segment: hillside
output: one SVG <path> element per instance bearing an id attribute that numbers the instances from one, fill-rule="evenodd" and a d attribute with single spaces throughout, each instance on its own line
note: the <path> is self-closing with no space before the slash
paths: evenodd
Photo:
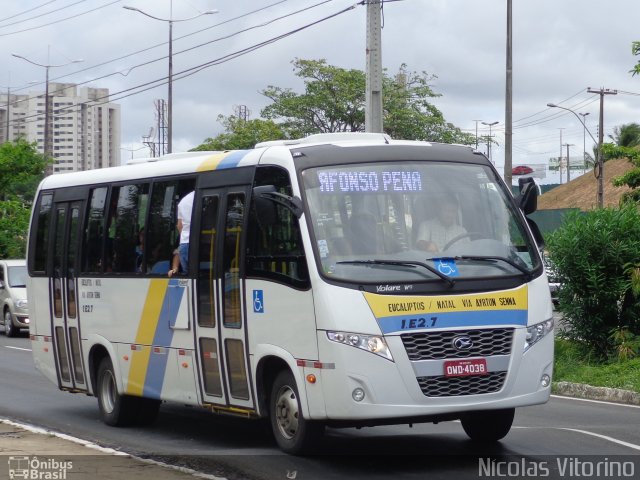
<path id="1" fill-rule="evenodd" d="M 578 208 L 582 210 L 590 210 L 597 207 L 597 181 L 592 171 L 565 184 L 559 186 L 545 193 L 538 198 L 538 210 L 543 210 L 565 208 Z M 627 159 L 615 159 L 605 162 L 604 167 L 605 176 L 604 181 L 604 207 L 618 207 L 622 194 L 630 189 L 627 187 L 615 187 L 611 184 L 613 178 L 624 174 L 634 166 Z"/>

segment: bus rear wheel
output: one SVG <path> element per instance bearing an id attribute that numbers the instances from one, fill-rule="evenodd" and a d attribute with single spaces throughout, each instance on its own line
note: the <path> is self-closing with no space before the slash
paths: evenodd
<path id="1" fill-rule="evenodd" d="M 96 391 L 101 418 L 105 424 L 112 426 L 127 426 L 134 422 L 135 412 L 134 398 L 127 396 L 118 393 L 116 380 L 114 369 L 110 358 L 106 357 L 100 363 L 97 374 Z"/>
<path id="2" fill-rule="evenodd" d="M 269 415 L 273 434 L 280 449 L 287 453 L 297 455 L 310 453 L 313 448 L 324 432 L 324 427 L 322 423 L 310 421 L 303 417 L 298 390 L 294 377 L 290 371 L 282 371 L 276 377 L 271 388 Z"/>
<path id="3" fill-rule="evenodd" d="M 503 438 L 509 433 L 514 419 L 515 409 L 492 410 L 471 412 L 461 417 L 462 426 L 465 432 L 473 441 L 490 442 L 494 442 Z"/>

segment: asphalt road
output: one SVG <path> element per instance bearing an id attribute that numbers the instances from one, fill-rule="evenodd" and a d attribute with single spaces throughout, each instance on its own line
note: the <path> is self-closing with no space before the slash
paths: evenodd
<path id="1" fill-rule="evenodd" d="M 610 462 L 627 462 L 626 469 L 634 467 L 634 479 L 640 475 L 640 408 L 556 397 L 545 405 L 518 409 L 512 432 L 496 445 L 478 445 L 468 440 L 458 422 L 448 422 L 436 425 L 394 426 L 359 429 L 329 429 L 315 456 L 303 458 L 285 455 L 278 450 L 263 424 L 232 418 L 218 417 L 199 409 L 163 404 L 159 419 L 153 427 L 124 429 L 108 427 L 99 420 L 96 398 L 61 392 L 33 368 L 28 337 L 8 338 L 0 335 L 0 417 L 36 425 L 92 441 L 101 445 L 232 479 L 308 479 L 399 478 L 408 479 L 495 478 L 518 473 L 517 477 L 577 478 L 570 472 L 589 473 L 589 468 L 616 466 Z M 628 478 L 614 475 L 609 478 Z"/>

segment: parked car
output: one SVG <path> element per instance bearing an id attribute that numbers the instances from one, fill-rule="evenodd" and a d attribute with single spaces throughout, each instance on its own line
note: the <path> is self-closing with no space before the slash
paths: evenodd
<path id="1" fill-rule="evenodd" d="M 512 175 L 520 175 L 529 174 L 533 173 L 534 169 L 530 167 L 525 165 L 521 165 L 514 167 L 512 170 Z"/>
<path id="2" fill-rule="evenodd" d="M 556 271 L 554 266 L 548 257 L 544 256 L 543 258 L 545 270 L 547 275 L 551 297 L 553 303 L 557 306 L 558 300 L 558 294 L 560 286 L 560 283 L 557 277 Z"/>
<path id="3" fill-rule="evenodd" d="M 15 336 L 22 329 L 27 329 L 29 326 L 29 319 L 26 288 L 27 271 L 25 260 L 0 260 L 0 303 L 2 307 L 3 320 L 0 324 L 3 326 L 5 335 L 9 337 Z"/>

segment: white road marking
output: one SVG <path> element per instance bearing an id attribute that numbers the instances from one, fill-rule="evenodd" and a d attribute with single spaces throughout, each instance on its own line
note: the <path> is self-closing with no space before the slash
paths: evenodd
<path id="1" fill-rule="evenodd" d="M 571 397 L 558 395 L 551 395 L 551 397 L 556 398 L 568 400 L 588 402 L 593 403 L 609 405 L 613 406 L 633 408 L 640 408 L 640 406 L 636 405 L 625 404 L 605 401 L 588 399 L 575 397 Z"/>
<path id="2" fill-rule="evenodd" d="M 30 349 L 18 347 L 10 346 L 5 346 L 6 348 L 11 349 L 25 351 L 31 352 L 32 350 Z"/>
<path id="3" fill-rule="evenodd" d="M 80 438 L 71 436 L 28 424 L 20 423 L 0 417 L 0 423 L 2 423 L 20 428 L 37 434 L 50 435 L 105 453 L 118 456 L 126 456 L 141 462 L 149 464 L 156 465 L 188 474 L 198 478 L 202 478 L 208 480 L 226 480 L 226 478 L 200 472 L 184 467 L 177 466 L 149 459 L 139 457 L 125 452 L 103 447 L 96 444 Z"/>
<path id="4" fill-rule="evenodd" d="M 640 445 L 635 444 L 627 442 L 611 437 L 584 430 L 562 427 L 558 427 L 554 429 L 570 431 L 592 436 L 612 442 L 621 445 L 640 451 Z"/>

